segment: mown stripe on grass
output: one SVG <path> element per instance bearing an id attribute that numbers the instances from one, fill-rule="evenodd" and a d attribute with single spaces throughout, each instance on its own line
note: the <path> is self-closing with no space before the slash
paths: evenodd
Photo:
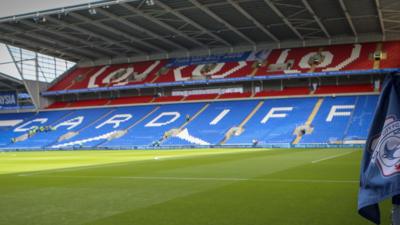
<path id="1" fill-rule="evenodd" d="M 266 182 L 270 182 L 293 183 L 357 183 L 360 181 L 354 180 L 345 180 L 323 179 L 279 179 L 257 178 L 250 178 L 228 177 L 175 177 L 167 176 L 163 177 L 157 176 L 99 176 L 93 175 L 95 176 L 91 176 L 73 175 L 75 176 L 67 175 L 57 175 L 59 176 L 51 175 L 30 175 L 35 177 L 56 178 L 72 178 L 95 179 L 121 179 L 144 180 L 165 180 L 172 181 L 170 180 L 181 181 L 219 181 L 223 182 L 226 181 L 230 182 L 235 181 L 247 181 Z"/>

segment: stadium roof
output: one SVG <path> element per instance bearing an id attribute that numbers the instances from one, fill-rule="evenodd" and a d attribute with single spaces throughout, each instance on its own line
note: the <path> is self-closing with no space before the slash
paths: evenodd
<path id="1" fill-rule="evenodd" d="M 126 62 L 227 52 L 236 52 L 253 49 L 294 47 L 391 40 L 400 40 L 400 1 L 395 0 L 248 0 L 116 0 L 105 1 L 8 17 L 0 19 L 0 42 L 77 62 L 97 64 Z"/>
<path id="2" fill-rule="evenodd" d="M 5 90 L 11 90 L 24 89 L 24 85 L 22 81 L 10 76 L 0 72 L 0 90 L 4 91 Z"/>

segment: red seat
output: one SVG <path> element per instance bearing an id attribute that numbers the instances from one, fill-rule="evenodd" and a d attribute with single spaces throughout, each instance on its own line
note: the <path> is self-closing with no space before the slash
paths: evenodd
<path id="1" fill-rule="evenodd" d="M 245 92 L 243 93 L 225 93 L 221 95 L 220 95 L 219 99 L 223 99 L 240 98 L 247 98 L 251 97 L 252 94 L 249 92 Z"/>
<path id="2" fill-rule="evenodd" d="M 79 107 L 96 106 L 102 106 L 107 105 L 107 103 L 111 100 L 105 99 L 97 99 L 93 100 L 84 100 L 73 102 L 68 106 L 73 107 Z"/>
<path id="3" fill-rule="evenodd" d="M 282 90 L 267 90 L 259 92 L 254 96 L 256 97 L 260 97 L 277 96 L 286 96 L 303 95 L 307 95 L 311 92 L 310 91 L 307 87 L 289 87 L 291 88 L 286 88 Z"/>
<path id="4" fill-rule="evenodd" d="M 148 103 L 152 101 L 153 97 L 151 96 L 136 96 L 134 97 L 123 97 L 111 100 L 109 104 L 110 105 L 120 105 L 133 104 Z"/>
<path id="5" fill-rule="evenodd" d="M 348 85 L 338 86 L 332 85 L 326 86 L 322 86 L 317 89 L 314 94 L 327 94 L 346 93 L 353 93 L 368 92 L 372 92 L 375 90 L 374 89 L 373 85 L 367 84 L 369 85 Z"/>
<path id="6" fill-rule="evenodd" d="M 185 100 L 190 100 L 188 101 L 195 100 L 205 100 L 214 99 L 218 97 L 218 94 L 199 94 L 197 95 L 190 95 L 185 98 Z"/>
<path id="7" fill-rule="evenodd" d="M 160 96 L 162 97 L 158 97 L 154 98 L 154 101 L 152 102 L 170 102 L 181 101 L 183 98 L 183 96 Z"/>
<path id="8" fill-rule="evenodd" d="M 69 104 L 68 102 L 55 102 L 53 103 L 47 107 L 48 109 L 63 108 L 67 108 Z"/>

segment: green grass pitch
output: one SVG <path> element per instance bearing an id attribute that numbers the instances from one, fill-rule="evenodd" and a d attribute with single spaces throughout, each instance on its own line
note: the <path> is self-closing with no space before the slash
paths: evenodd
<path id="1" fill-rule="evenodd" d="M 0 225 L 7 225 L 346 225 L 370 224 L 356 213 L 359 170 L 361 151 L 346 149 L 285 150 L 251 149 L 209 149 L 211 150 L 115 151 L 28 152 L 16 152 L 0 153 Z M 388 217 L 389 204 L 385 203 L 383 209 L 383 224 L 389 224 Z"/>

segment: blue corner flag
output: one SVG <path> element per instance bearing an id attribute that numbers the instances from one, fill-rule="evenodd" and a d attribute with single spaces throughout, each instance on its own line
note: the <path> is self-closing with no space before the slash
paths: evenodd
<path id="1" fill-rule="evenodd" d="M 379 203 L 385 199 L 396 197 L 400 194 L 400 75 L 387 75 L 383 87 L 378 103 L 374 118 L 370 129 L 361 165 L 360 187 L 358 201 L 358 210 L 359 214 L 376 224 L 380 224 L 380 218 Z"/>

